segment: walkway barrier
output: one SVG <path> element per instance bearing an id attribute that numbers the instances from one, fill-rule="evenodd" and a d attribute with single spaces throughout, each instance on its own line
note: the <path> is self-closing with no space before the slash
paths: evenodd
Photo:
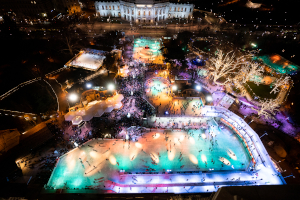
<path id="1" fill-rule="evenodd" d="M 152 108 L 155 109 L 154 105 L 149 101 L 147 97 L 146 98 L 144 94 L 142 97 L 142 98 L 149 103 Z"/>
<path id="2" fill-rule="evenodd" d="M 222 107 L 210 106 L 207 106 L 203 107 L 207 110 L 207 114 L 211 116 L 214 113 L 218 111 L 218 116 L 222 116 L 222 118 L 229 118 L 225 121 L 227 121 L 234 126 L 236 130 L 240 130 L 239 131 L 244 137 L 247 136 L 246 141 L 248 145 L 249 146 L 253 145 L 253 147 L 256 151 L 257 152 L 252 151 L 252 154 L 255 159 L 256 163 L 258 161 L 266 167 L 271 167 L 276 171 L 277 171 L 272 162 L 264 146 L 256 132 L 241 118 L 237 115 L 226 109 Z"/>
<path id="3" fill-rule="evenodd" d="M 221 122 L 222 122 L 227 125 L 231 127 L 243 141 L 247 149 L 249 154 L 251 156 L 251 160 L 253 163 L 255 168 L 256 163 L 257 163 L 254 158 L 254 156 L 253 156 L 249 147 L 246 140 L 236 128 L 231 124 L 225 120 L 226 119 L 221 118 Z"/>
<path id="4" fill-rule="evenodd" d="M 120 172 L 120 176 L 137 175 L 147 175 L 154 174 L 158 175 L 173 174 L 183 174 L 188 175 L 186 174 L 192 175 L 196 175 L 194 174 L 198 175 L 204 173 L 209 173 L 212 171 L 179 171 L 175 172 L 173 171 L 169 172 L 167 171 L 159 172 L 146 171 L 142 172 Z M 214 172 L 216 172 L 215 170 Z"/>
<path id="5" fill-rule="evenodd" d="M 13 88 L 7 92 L 0 96 L 0 101 L 2 100 L 8 96 L 15 92 L 22 87 L 35 82 L 41 80 L 41 77 L 37 78 L 24 82 Z"/>

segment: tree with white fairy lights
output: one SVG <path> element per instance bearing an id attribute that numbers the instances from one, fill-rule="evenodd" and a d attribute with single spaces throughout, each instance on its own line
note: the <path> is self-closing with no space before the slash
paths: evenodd
<path id="1" fill-rule="evenodd" d="M 261 83 L 259 78 L 258 80 L 257 76 L 258 77 L 262 77 L 264 70 L 265 69 L 258 64 L 260 63 L 252 62 L 247 66 L 243 66 L 241 71 L 245 72 L 244 73 L 244 76 L 243 83 L 245 83 L 251 79 L 257 86 Z"/>
<path id="2" fill-rule="evenodd" d="M 231 82 L 234 83 L 237 88 L 241 89 L 243 84 L 250 80 L 250 79 L 257 85 L 259 85 L 261 81 L 260 78 L 261 77 L 264 71 L 264 68 L 260 67 L 259 63 L 251 62 L 250 63 L 244 64 L 242 65 L 241 69 L 234 78 L 227 78 L 227 82 Z M 257 78 L 258 76 L 259 78 Z"/>
<path id="3" fill-rule="evenodd" d="M 216 57 L 211 58 L 211 65 L 209 69 L 213 78 L 213 82 L 218 85 L 224 85 L 231 79 L 227 79 L 225 82 L 221 83 L 216 81 L 222 77 L 227 77 L 233 74 L 237 68 L 238 67 L 242 65 L 246 65 L 247 63 L 246 58 L 250 56 L 250 54 L 245 56 L 235 57 L 234 53 L 231 51 L 225 55 L 222 50 L 217 50 Z"/>
<path id="4" fill-rule="evenodd" d="M 267 119 L 275 119 L 274 116 L 279 109 L 278 110 L 279 105 L 277 100 L 275 99 L 265 99 L 260 101 L 261 105 L 258 109 L 251 107 L 251 109 L 256 111 L 258 116 L 260 117 L 264 116 L 266 120 Z"/>
<path id="5" fill-rule="evenodd" d="M 288 76 L 282 77 L 284 76 L 281 77 L 278 79 L 276 81 L 273 85 L 273 89 L 271 90 L 270 94 L 274 93 L 275 94 L 279 92 L 280 92 L 280 88 L 282 87 L 287 88 L 287 84 L 288 86 L 290 81 L 290 76 Z"/>

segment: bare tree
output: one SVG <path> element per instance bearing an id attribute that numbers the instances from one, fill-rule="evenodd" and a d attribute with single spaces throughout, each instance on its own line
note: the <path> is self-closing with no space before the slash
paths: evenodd
<path id="1" fill-rule="evenodd" d="M 83 37 L 83 33 L 80 29 L 73 25 L 70 25 L 68 26 L 62 30 L 62 37 L 61 39 L 64 44 L 64 48 L 60 51 L 65 51 L 69 52 L 73 57 L 75 51 L 79 51 L 83 46 L 79 43 L 81 42 Z"/>
<path id="2" fill-rule="evenodd" d="M 283 87 L 287 89 L 290 81 L 290 76 L 288 76 L 282 77 L 284 76 L 281 77 L 278 79 L 276 81 L 273 85 L 273 89 L 271 90 L 270 94 L 274 93 L 275 94 L 279 92 L 280 92 L 280 88 Z"/>
<path id="3" fill-rule="evenodd" d="M 242 83 L 245 83 L 250 80 L 254 82 L 257 86 L 261 83 L 261 78 L 263 74 L 264 70 L 265 69 L 258 64 L 260 63 L 250 62 L 250 65 L 246 65 L 242 67 L 241 72 L 243 72 L 243 76 Z"/>
<path id="4" fill-rule="evenodd" d="M 239 57 L 235 57 L 235 54 L 231 51 L 224 56 L 223 52 L 222 50 L 218 50 L 215 57 L 211 58 L 211 64 L 209 68 L 210 71 L 213 78 L 213 82 L 218 85 L 225 85 L 229 80 L 229 78 L 228 80 L 222 83 L 216 81 L 221 78 L 226 78 L 234 73 L 236 69 L 242 65 L 246 65 L 247 63 L 246 58 L 250 56 L 248 55 L 244 55 Z"/>
<path id="5" fill-rule="evenodd" d="M 275 99 L 265 99 L 267 100 L 262 100 L 260 101 L 261 105 L 258 109 L 251 107 L 251 109 L 256 111 L 259 117 L 264 116 L 266 120 L 267 119 L 275 119 L 274 116 L 279 109 L 278 110 L 279 105 L 277 100 Z"/>
<path id="6" fill-rule="evenodd" d="M 258 63 L 252 62 L 248 63 L 247 61 L 247 63 L 242 65 L 239 71 L 235 74 L 238 74 L 232 78 L 227 78 L 227 82 L 232 82 L 236 87 L 240 89 L 243 88 L 243 84 L 250 80 L 254 82 L 257 86 L 258 85 L 261 83 L 261 78 L 264 71 L 264 68 L 259 65 Z"/>

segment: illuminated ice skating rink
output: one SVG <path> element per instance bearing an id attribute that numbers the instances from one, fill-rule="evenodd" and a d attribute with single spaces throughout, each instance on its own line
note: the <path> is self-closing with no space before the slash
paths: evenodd
<path id="1" fill-rule="evenodd" d="M 75 65 L 76 66 L 81 67 L 92 70 L 96 70 L 100 67 L 102 66 L 103 60 L 104 58 L 105 60 L 105 56 L 101 56 L 96 54 L 85 53 L 81 53 L 76 59 L 71 62 L 71 65 Z"/>
<path id="2" fill-rule="evenodd" d="M 156 39 L 144 39 L 138 38 L 134 40 L 133 57 L 135 60 L 139 60 L 143 62 L 148 63 L 163 64 L 163 57 L 160 50 L 161 46 L 160 44 L 160 40 Z M 147 49 L 145 48 L 146 46 L 150 48 Z"/>
<path id="3" fill-rule="evenodd" d="M 93 140 L 87 143 L 82 147 L 71 151 L 60 159 L 47 185 L 58 189 L 64 189 L 68 187 L 72 189 L 76 188 L 83 189 L 87 187 L 95 189 L 102 188 L 109 188 L 109 181 L 118 184 L 133 184 L 132 179 L 126 180 L 126 175 L 119 175 L 120 170 L 133 173 L 140 172 L 156 172 L 160 174 L 168 170 L 172 170 L 174 178 L 191 175 L 176 175 L 177 172 L 192 172 L 221 170 L 226 171 L 239 170 L 244 171 L 249 165 L 249 156 L 239 139 L 228 129 L 216 128 L 202 129 L 198 130 L 192 129 L 189 133 L 181 131 L 155 131 L 144 133 L 144 136 L 135 136 L 134 141 L 126 142 L 122 140 Z M 168 179 L 164 181 L 167 184 L 172 184 L 172 180 Z M 148 179 L 142 184 L 149 184 Z M 211 135 L 215 135 L 214 139 Z"/>

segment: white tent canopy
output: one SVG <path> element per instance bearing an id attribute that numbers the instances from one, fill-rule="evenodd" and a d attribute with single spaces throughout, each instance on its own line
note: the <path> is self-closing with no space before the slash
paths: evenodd
<path id="1" fill-rule="evenodd" d="M 83 120 L 83 118 L 81 116 L 77 116 L 72 119 L 72 123 L 73 125 L 77 125 L 81 123 Z"/>
<path id="2" fill-rule="evenodd" d="M 66 121 L 72 121 L 72 119 L 76 116 L 75 112 L 68 112 L 64 117 Z"/>
<path id="3" fill-rule="evenodd" d="M 105 110 L 105 112 L 110 112 L 115 108 L 111 105 L 109 105 Z"/>
<path id="4" fill-rule="evenodd" d="M 114 104 L 114 109 L 118 109 L 122 107 L 122 103 L 116 103 L 118 104 Z"/>
<path id="5" fill-rule="evenodd" d="M 118 94 L 113 97 L 113 98 L 116 103 L 121 102 L 124 98 L 125 97 L 121 94 Z"/>
<path id="6" fill-rule="evenodd" d="M 73 126 L 74 125 L 78 125 L 81 121 L 88 121 L 92 119 L 94 117 L 101 117 L 104 113 L 105 112 L 112 112 L 113 109 L 118 109 L 122 107 L 122 103 L 121 102 L 124 98 L 123 94 L 118 94 L 114 96 L 109 98 L 108 98 L 104 101 L 94 101 L 89 103 L 86 107 L 78 109 L 77 111 L 67 113 L 65 116 L 65 120 L 68 121 L 72 121 Z"/>
<path id="7" fill-rule="evenodd" d="M 99 116 L 101 117 L 103 115 L 104 111 L 103 109 L 100 109 L 97 111 Z"/>
<path id="8" fill-rule="evenodd" d="M 124 98 L 125 97 L 121 94 L 118 94 L 114 96 L 106 99 L 105 101 L 106 103 L 111 105 L 117 103 L 121 102 Z"/>
<path id="9" fill-rule="evenodd" d="M 95 116 L 91 114 L 87 114 L 87 115 L 82 116 L 83 121 L 89 121 Z"/>
<path id="10" fill-rule="evenodd" d="M 85 109 L 86 108 L 79 108 L 76 112 L 75 110 L 76 116 L 80 115 L 78 116 L 82 116 L 86 114 Z"/>
<path id="11" fill-rule="evenodd" d="M 105 101 L 105 102 L 107 105 L 111 105 L 114 104 L 114 99 L 110 98 L 107 98 Z"/>

